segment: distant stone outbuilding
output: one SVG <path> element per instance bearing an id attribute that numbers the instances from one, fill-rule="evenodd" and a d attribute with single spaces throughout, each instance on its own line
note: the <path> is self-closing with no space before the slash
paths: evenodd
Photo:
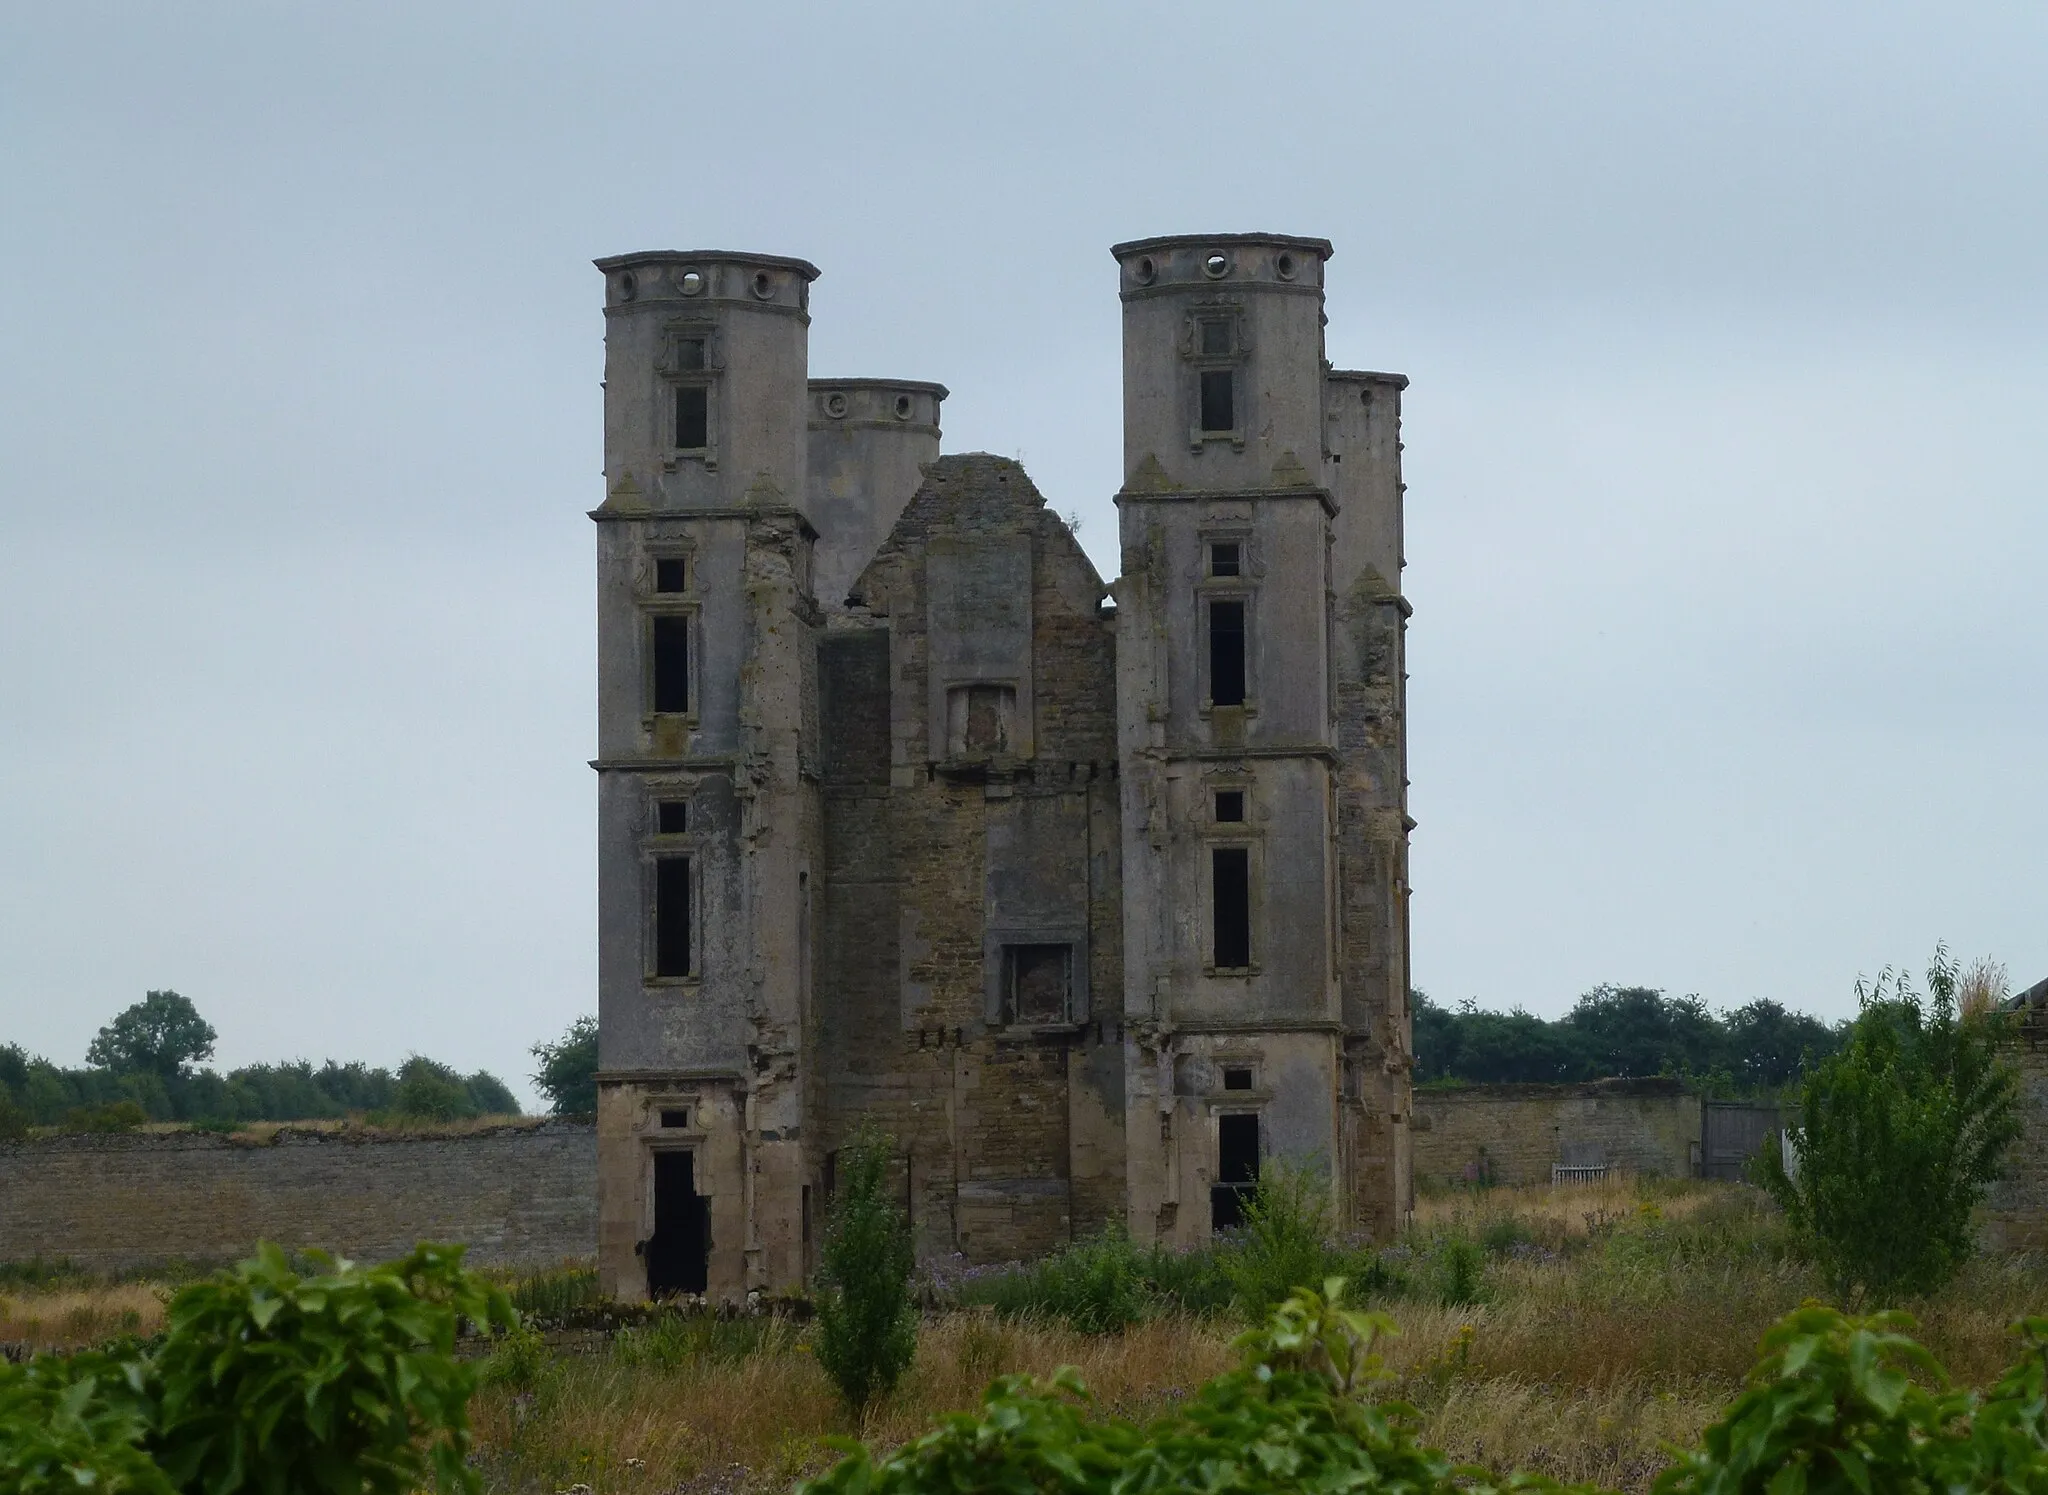
<path id="1" fill-rule="evenodd" d="M 1325 241 L 1272 235 L 1153 238 L 1117 246 L 1125 366 L 1121 573 L 1110 588 L 1015 461 L 940 452 L 941 385 L 892 379 L 808 379 L 810 263 L 727 251 L 641 253 L 606 259 L 605 484 L 598 520 L 600 1025 L 599 1260 L 605 1288 L 619 1294 L 792 1288 L 809 1273 L 843 1140 L 865 1118 L 889 1135 L 920 1252 L 989 1261 L 1034 1254 L 1118 1221 L 1138 1240 L 1191 1244 L 1234 1221 L 1262 1159 L 1286 1156 L 1325 1170 L 1339 1221 L 1384 1237 L 1408 1208 L 1410 1116 L 1400 375 L 1333 371 L 1323 357 Z"/>

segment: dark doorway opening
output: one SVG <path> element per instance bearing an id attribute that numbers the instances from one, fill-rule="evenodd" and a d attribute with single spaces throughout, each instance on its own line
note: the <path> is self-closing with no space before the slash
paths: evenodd
<path id="1" fill-rule="evenodd" d="M 694 1155 L 686 1151 L 666 1151 L 654 1153 L 655 1230 L 645 1249 L 649 1296 L 658 1298 L 682 1292 L 703 1293 L 708 1285 L 708 1200 L 698 1195 L 694 1186 Z"/>
<path id="2" fill-rule="evenodd" d="M 1259 1167 L 1259 1117 L 1255 1114 L 1222 1115 L 1218 1120 L 1218 1180 L 1212 1188 L 1212 1229 L 1219 1232 L 1243 1224 L 1245 1206 L 1256 1185 Z"/>

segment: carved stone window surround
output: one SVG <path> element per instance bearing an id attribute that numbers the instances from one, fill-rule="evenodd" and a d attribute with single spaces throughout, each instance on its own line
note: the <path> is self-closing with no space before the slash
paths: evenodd
<path id="1" fill-rule="evenodd" d="M 663 326 L 655 365 L 664 408 L 657 412 L 658 421 L 667 423 L 662 464 L 664 472 L 675 472 L 683 461 L 700 463 L 707 472 L 718 470 L 719 435 L 725 362 L 722 332 L 716 322 L 706 319 L 673 320 Z M 676 391 L 683 388 L 702 388 L 706 393 L 706 442 L 702 448 L 683 448 L 674 446 Z M 686 349 L 691 342 L 703 344 L 702 366 L 696 368 Z"/>

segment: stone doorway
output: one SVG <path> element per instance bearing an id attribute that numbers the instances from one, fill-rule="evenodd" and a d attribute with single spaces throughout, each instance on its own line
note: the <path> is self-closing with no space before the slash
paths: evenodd
<path id="1" fill-rule="evenodd" d="M 704 1293 L 707 1287 L 709 1239 L 708 1200 L 697 1193 L 694 1184 L 694 1154 L 688 1151 L 659 1151 L 654 1154 L 654 1230 L 645 1247 L 648 1293 L 653 1299 L 680 1293 Z"/>

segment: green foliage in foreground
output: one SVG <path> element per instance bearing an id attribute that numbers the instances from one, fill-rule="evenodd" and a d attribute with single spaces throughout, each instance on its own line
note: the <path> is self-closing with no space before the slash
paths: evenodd
<path id="1" fill-rule="evenodd" d="M 918 1313 L 910 1287 L 915 1255 L 908 1224 L 887 1190 L 888 1140 L 865 1125 L 840 1149 L 836 1193 L 821 1249 L 818 1275 L 816 1357 L 849 1405 L 857 1410 L 895 1386 L 915 1354 Z"/>
<path id="2" fill-rule="evenodd" d="M 798 1487 L 799 1495 L 941 1495 L 995 1490 L 1062 1495 L 1139 1495 L 1182 1490 L 1225 1492 L 1381 1491 L 1417 1495 L 1592 1491 L 1537 1475 L 1459 1466 L 1418 1440 L 1415 1409 L 1371 1394 L 1386 1377 L 1372 1342 L 1393 1329 L 1386 1319 L 1346 1308 L 1343 1281 L 1332 1279 L 1321 1294 L 1298 1290 L 1261 1327 L 1236 1341 L 1244 1364 L 1202 1387 L 1185 1405 L 1145 1425 L 1097 1413 L 1071 1367 L 1046 1380 L 1009 1376 L 991 1385 L 979 1415 L 951 1415 L 928 1435 L 881 1459 L 856 1444 L 832 1472 Z M 1907 1336 L 1912 1321 L 1894 1313 L 1859 1319 L 1811 1304 L 1782 1320 L 1763 1341 L 1764 1356 L 1724 1416 L 1657 1478 L 1655 1495 L 1869 1495 L 1896 1492 L 2048 1491 L 2048 1318 L 2024 1322 L 2022 1358 L 1987 1394 L 1954 1391 L 1930 1355 Z"/>
<path id="3" fill-rule="evenodd" d="M 465 1463 L 469 1448 L 468 1404 L 479 1370 L 454 1358 L 459 1324 L 511 1327 L 517 1319 L 505 1295 L 461 1270 L 462 1248 L 422 1245 L 402 1260 L 367 1269 L 318 1256 L 318 1271 L 301 1275 L 275 1246 L 265 1245 L 253 1260 L 180 1290 L 169 1306 L 164 1334 L 155 1346 L 63 1357 L 40 1355 L 24 1367 L 0 1365 L 0 1489 L 34 1495 L 88 1491 L 119 1495 L 398 1495 L 427 1487 L 470 1495 L 480 1483 Z"/>
<path id="4" fill-rule="evenodd" d="M 1792 1133 L 1799 1159 L 1795 1174 L 1768 1148 L 1762 1156 L 1763 1179 L 1814 1258 L 1841 1294 L 1860 1286 L 1879 1296 L 1932 1291 L 1950 1279 L 1974 1250 L 1973 1211 L 1999 1172 L 2001 1155 L 2019 1133 L 2016 1076 L 2001 1057 L 2002 1019 L 1996 1014 L 1962 1017 L 1956 1004 L 1957 972 L 1944 951 L 1938 949 L 1928 972 L 1929 1000 L 1923 1001 L 1903 975 L 1884 970 L 1873 987 L 1857 986 L 1861 1010 L 1841 1051 L 1820 1064 L 1800 1086 L 1801 1123 Z"/>

